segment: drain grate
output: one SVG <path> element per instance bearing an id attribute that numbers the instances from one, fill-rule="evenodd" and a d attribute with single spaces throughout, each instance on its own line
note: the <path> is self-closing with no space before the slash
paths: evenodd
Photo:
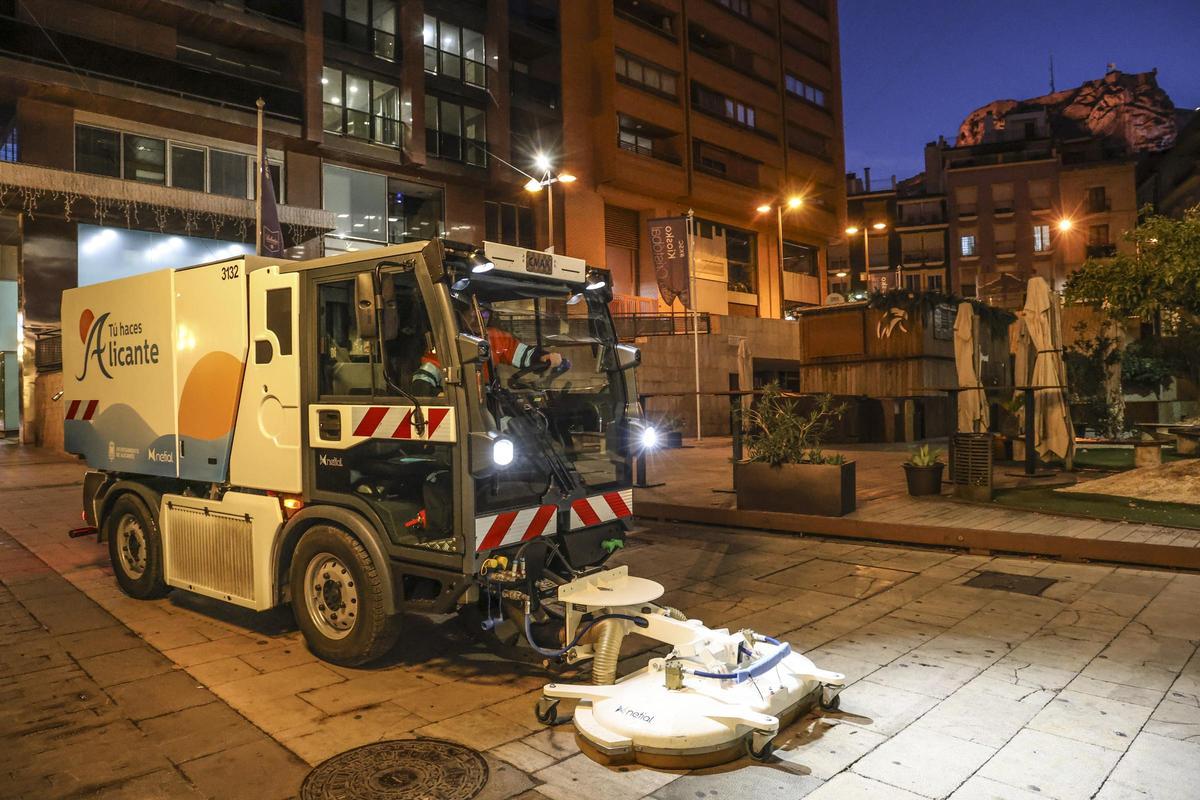
<path id="1" fill-rule="evenodd" d="M 356 748 L 334 756 L 315 767 L 305 780 L 300 793 L 301 800 L 440 800 L 471 800 L 485 787 L 489 773 L 487 763 L 477 751 L 453 742 L 436 739 L 384 741 Z"/>
<path id="2" fill-rule="evenodd" d="M 1007 591 L 1034 596 L 1039 596 L 1047 588 L 1055 583 L 1054 579 L 1043 578 L 1034 576 L 1017 575 L 998 572 L 984 571 L 964 583 L 966 586 Z"/>

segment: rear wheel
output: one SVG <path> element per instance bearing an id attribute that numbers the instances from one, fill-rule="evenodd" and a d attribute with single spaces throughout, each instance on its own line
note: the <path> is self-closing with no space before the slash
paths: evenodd
<path id="1" fill-rule="evenodd" d="M 380 657 L 394 645 L 399 633 L 399 617 L 386 613 L 384 586 L 379 571 L 382 565 L 375 565 L 366 549 L 349 534 L 333 526 L 317 525 L 305 532 L 298 543 L 292 561 L 290 581 L 293 611 L 297 623 L 313 653 L 326 661 L 347 666 L 359 665 Z"/>
<path id="2" fill-rule="evenodd" d="M 139 599 L 153 599 L 165 596 L 170 590 L 163 577 L 163 562 L 162 539 L 154 516 L 142 500 L 135 495 L 126 493 L 117 498 L 107 515 L 104 523 L 110 558 L 116 580 L 123 591 L 130 596 Z"/>

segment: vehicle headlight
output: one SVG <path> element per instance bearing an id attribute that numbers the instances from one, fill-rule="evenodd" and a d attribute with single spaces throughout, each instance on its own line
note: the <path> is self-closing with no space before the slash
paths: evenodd
<path id="1" fill-rule="evenodd" d="M 650 450 L 656 448 L 659 443 L 659 434 L 655 427 L 648 426 L 641 429 L 640 439 L 641 447 L 646 450 Z"/>
<path id="2" fill-rule="evenodd" d="M 492 453 L 493 462 L 498 466 L 504 467 L 510 465 L 514 459 L 515 451 L 514 443 L 511 439 L 503 438 L 498 438 L 493 442 Z"/>

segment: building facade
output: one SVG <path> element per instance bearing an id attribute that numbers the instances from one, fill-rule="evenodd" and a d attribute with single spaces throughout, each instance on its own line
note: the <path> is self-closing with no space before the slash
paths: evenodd
<path id="1" fill-rule="evenodd" d="M 826 245 L 840 227 L 842 142 L 836 6 L 834 0 L 229 0 L 219 3 L 166 0 L 0 0 L 0 330 L 16 329 L 12 343 L 0 336 L 8 386 L 23 385 L 22 409 L 5 419 L 56 414 L 35 381 L 37 359 L 52 374 L 54 348 L 34 345 L 58 328 L 61 290 L 133 271 L 217 258 L 253 247 L 256 164 L 256 100 L 265 101 L 264 139 L 289 256 L 303 257 L 435 237 L 477 243 L 486 240 L 564 251 L 613 270 L 618 312 L 659 312 L 645 232 L 646 219 L 694 210 L 702 311 L 781 319 L 789 305 L 818 303 Z M 541 155 L 553 173 L 578 176 L 535 194 L 524 190 Z M 791 195 L 803 197 L 803 207 L 782 213 L 782 254 L 776 214 L 754 209 Z"/>
<path id="2" fill-rule="evenodd" d="M 834 0 L 580 0 L 562 4 L 564 52 L 564 146 L 562 164 L 580 179 L 561 191 L 566 211 L 568 252 L 612 268 L 616 293 L 632 298 L 632 307 L 654 310 L 657 293 L 644 227 L 648 219 L 694 212 L 698 309 L 708 313 L 780 319 L 793 307 L 819 304 L 827 246 L 841 228 L 843 147 L 837 12 Z"/>

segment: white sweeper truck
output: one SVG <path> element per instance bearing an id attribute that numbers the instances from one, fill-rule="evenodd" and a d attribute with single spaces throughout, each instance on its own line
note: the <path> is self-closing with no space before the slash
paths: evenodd
<path id="1" fill-rule="evenodd" d="M 312 652 L 333 663 L 361 665 L 403 640 L 402 613 L 469 611 L 483 627 L 562 666 L 592 660 L 591 684 L 547 684 L 536 712 L 547 724 L 573 718 L 581 740 L 596 759 L 657 764 L 718 763 L 746 752 L 766 758 L 780 725 L 814 703 L 834 705 L 844 676 L 818 669 L 786 644 L 754 632 L 714 629 L 656 602 L 664 587 L 605 564 L 621 548 L 633 514 L 633 461 L 658 438 L 642 417 L 634 385 L 639 351 L 618 341 L 610 314 L 608 276 L 579 259 L 492 243 L 477 248 L 429 240 L 302 262 L 248 256 L 135 276 L 65 291 L 62 304 L 65 448 L 86 460 L 82 529 L 106 542 L 117 581 L 129 596 L 149 599 L 179 588 L 258 611 L 289 603 Z M 616 675 L 622 638 L 631 632 L 662 642 L 665 654 L 629 676 Z"/>

